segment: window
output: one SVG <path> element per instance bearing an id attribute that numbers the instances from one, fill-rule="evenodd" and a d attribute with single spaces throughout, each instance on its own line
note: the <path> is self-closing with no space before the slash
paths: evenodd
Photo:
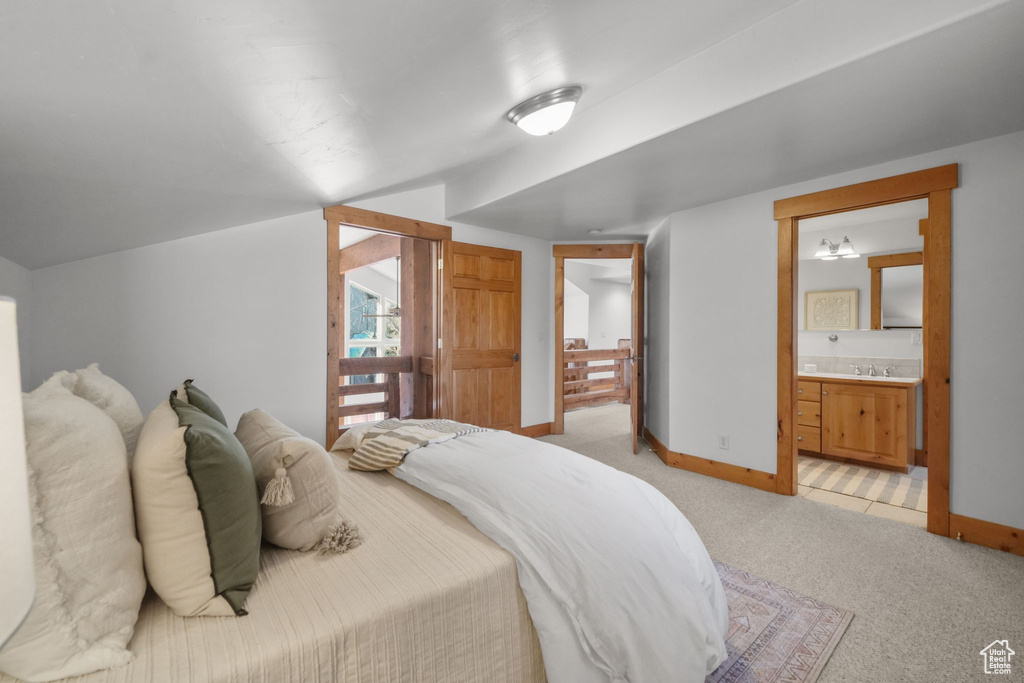
<path id="1" fill-rule="evenodd" d="M 346 321 L 345 355 L 350 358 L 361 358 L 395 356 L 400 355 L 400 317 L 382 317 L 396 307 L 396 303 L 352 281 L 350 277 L 346 277 L 346 299 L 348 303 Z M 348 384 L 365 384 L 380 381 L 377 375 L 360 375 L 348 377 Z M 378 400 L 377 395 L 368 395 Z"/>

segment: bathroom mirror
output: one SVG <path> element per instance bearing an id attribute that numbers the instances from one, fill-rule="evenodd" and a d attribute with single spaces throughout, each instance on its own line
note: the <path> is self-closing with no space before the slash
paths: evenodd
<path id="1" fill-rule="evenodd" d="M 884 268 L 881 274 L 882 284 L 881 301 L 881 329 L 921 328 L 923 319 L 923 265 L 908 265 L 903 266 Z"/>
<path id="2" fill-rule="evenodd" d="M 800 220 L 799 225 L 799 261 L 797 311 L 799 331 L 812 333 L 918 328 L 922 326 L 923 282 L 923 238 L 920 233 L 920 221 L 927 217 L 927 203 L 923 199 Z"/>

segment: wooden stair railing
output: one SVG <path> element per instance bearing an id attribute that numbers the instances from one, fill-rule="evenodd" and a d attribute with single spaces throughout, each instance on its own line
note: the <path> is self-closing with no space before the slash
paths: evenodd
<path id="1" fill-rule="evenodd" d="M 563 367 L 564 390 L 563 403 L 565 410 L 570 410 L 615 402 L 628 403 L 630 398 L 630 388 L 627 381 L 630 352 L 628 348 L 612 349 L 568 350 L 563 352 Z M 613 372 L 611 377 L 590 378 L 590 375 Z M 596 365 L 589 365 L 595 362 L 602 364 Z"/>
<path id="2" fill-rule="evenodd" d="M 387 417 L 401 417 L 401 389 L 400 374 L 413 372 L 412 356 L 387 356 L 383 357 L 343 358 L 339 359 L 339 404 L 337 410 L 339 421 L 339 435 L 350 427 L 344 424 L 344 418 L 351 416 L 382 413 Z M 345 405 L 345 397 L 369 394 L 384 393 L 384 401 L 374 403 Z M 364 375 L 385 375 L 386 379 L 382 382 L 351 384 L 344 383 L 344 378 Z"/>

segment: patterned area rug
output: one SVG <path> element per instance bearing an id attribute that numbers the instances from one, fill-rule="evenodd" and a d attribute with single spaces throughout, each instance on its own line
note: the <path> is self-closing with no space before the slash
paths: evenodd
<path id="1" fill-rule="evenodd" d="M 800 456 L 798 464 L 798 480 L 800 485 L 831 491 L 859 498 L 925 512 L 927 511 L 927 482 L 904 474 L 831 461 Z"/>
<path id="2" fill-rule="evenodd" d="M 818 601 L 746 572 L 716 561 L 715 566 L 723 582 L 728 599 L 730 620 L 727 642 L 728 659 L 706 679 L 708 683 L 765 683 L 769 682 L 812 683 L 817 679 L 853 617 L 853 613 Z"/>

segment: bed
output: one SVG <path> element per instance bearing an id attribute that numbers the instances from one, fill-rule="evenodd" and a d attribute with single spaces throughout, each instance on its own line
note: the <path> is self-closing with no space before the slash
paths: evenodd
<path id="1" fill-rule="evenodd" d="M 364 541 L 360 547 L 343 555 L 321 556 L 264 546 L 260 577 L 248 600 L 249 615 L 239 618 L 178 618 L 152 593 L 146 596 L 131 645 L 135 660 L 126 667 L 68 679 L 80 683 L 135 682 L 225 682 L 280 683 L 285 681 L 322 682 L 529 682 L 546 680 L 541 652 L 517 578 L 515 561 L 450 506 L 386 473 L 351 472 L 342 458 L 335 460 L 347 517 L 359 525 Z M 0 673 L 0 680 L 14 681 Z"/>
<path id="2" fill-rule="evenodd" d="M 180 619 L 154 595 L 146 596 L 130 647 L 136 659 L 125 667 L 71 679 L 83 683 L 134 681 L 217 683 L 286 681 L 465 682 L 639 683 L 649 681 L 700 682 L 725 659 L 728 610 L 721 581 L 695 530 L 672 503 L 646 482 L 568 450 L 517 435 L 443 421 L 434 432 L 420 423 L 366 437 L 357 451 L 332 455 L 346 516 L 361 528 L 363 544 L 347 553 L 327 557 L 263 546 L 261 575 L 247 601 L 248 617 Z M 399 463 L 384 471 L 352 471 L 367 446 L 379 452 L 388 438 L 400 452 Z M 416 440 L 425 430 L 438 440 Z"/>

